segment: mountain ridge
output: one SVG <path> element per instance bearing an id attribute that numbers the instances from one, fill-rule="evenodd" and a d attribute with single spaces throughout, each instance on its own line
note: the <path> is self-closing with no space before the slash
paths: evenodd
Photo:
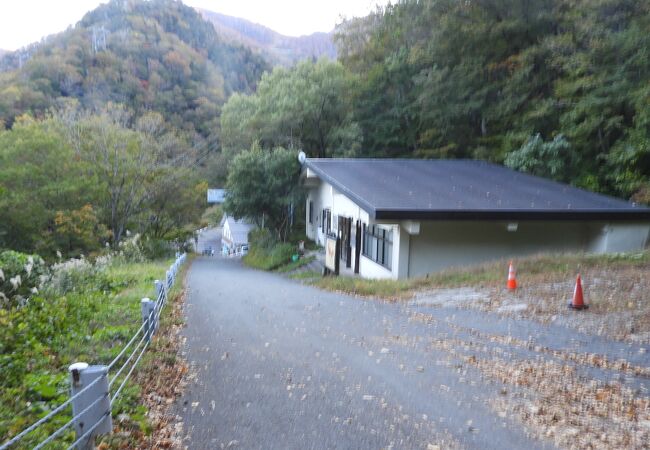
<path id="1" fill-rule="evenodd" d="M 332 39 L 333 31 L 327 32 L 315 32 L 308 35 L 296 36 L 298 37 L 284 35 L 266 26 L 242 18 L 231 16 L 201 8 L 195 8 L 203 18 L 213 24 L 216 31 L 226 40 L 242 44 L 264 55 L 274 63 L 286 66 L 290 66 L 303 59 L 317 59 L 324 57 L 335 60 L 337 56 L 337 51 Z"/>
<path id="2" fill-rule="evenodd" d="M 123 104 L 134 112 L 136 117 L 149 111 L 160 112 L 175 128 L 192 131 L 215 142 L 219 127 L 220 108 L 232 92 L 253 92 L 261 75 L 271 67 L 262 57 L 243 45 L 226 41 L 218 35 L 213 26 L 192 8 L 174 0 L 156 0 L 144 1 L 112 0 L 87 13 L 76 25 L 20 50 L 6 54 L 0 60 L 0 123 L 9 128 L 17 116 L 28 112 L 38 117 L 68 99 L 74 99 L 84 108 L 93 110 L 109 102 Z"/>

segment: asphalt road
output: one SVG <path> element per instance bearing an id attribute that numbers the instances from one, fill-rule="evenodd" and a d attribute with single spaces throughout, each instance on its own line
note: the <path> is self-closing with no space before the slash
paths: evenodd
<path id="1" fill-rule="evenodd" d="M 518 419 L 494 407 L 501 401 L 525 404 L 536 395 L 534 387 L 519 388 L 516 383 L 504 384 L 490 372 L 492 361 L 531 364 L 561 363 L 575 369 L 575 380 L 622 384 L 643 397 L 650 396 L 650 378 L 611 368 L 604 368 L 583 355 L 600 355 L 611 361 L 622 359 L 637 367 L 650 367 L 650 355 L 643 347 L 585 335 L 561 326 L 503 317 L 474 310 L 434 306 L 422 301 L 408 304 L 366 300 L 322 291 L 278 275 L 242 267 L 240 259 L 217 256 L 196 258 L 188 274 L 186 354 L 191 366 L 188 388 L 176 406 L 187 435 L 186 444 L 189 449 L 235 448 L 248 449 L 439 449 L 456 448 L 483 449 L 519 449 L 554 448 L 551 440 L 534 439 Z M 220 230 L 212 229 L 200 234 L 199 250 L 205 246 L 220 249 Z M 468 364 L 468 356 L 488 365 Z M 605 431 L 621 424 L 601 423 Z"/>
<path id="2" fill-rule="evenodd" d="M 193 262 L 188 281 L 189 291 L 187 307 L 187 356 L 193 366 L 192 380 L 178 407 L 188 437 L 186 443 L 190 449 L 228 448 L 261 449 L 339 449 L 426 448 L 430 445 L 484 449 L 549 448 L 550 444 L 528 438 L 522 426 L 510 418 L 497 415 L 487 402 L 499 394 L 500 385 L 486 382 L 472 367 L 465 367 L 447 353 L 428 347 L 426 338 L 437 333 L 455 333 L 452 329 L 411 320 L 407 306 L 359 299 L 320 291 L 276 275 L 246 268 L 236 259 L 202 257 Z"/>

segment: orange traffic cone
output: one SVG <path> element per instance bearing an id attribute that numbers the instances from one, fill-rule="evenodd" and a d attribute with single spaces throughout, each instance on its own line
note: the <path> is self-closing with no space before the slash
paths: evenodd
<path id="1" fill-rule="evenodd" d="M 576 281 L 573 298 L 572 302 L 569 303 L 569 308 L 579 310 L 587 309 L 589 307 L 584 302 L 582 285 L 581 281 L 581 277 L 578 273 Z"/>
<path id="2" fill-rule="evenodd" d="M 517 288 L 516 273 L 512 261 L 510 261 L 509 265 L 509 269 L 507 283 L 507 289 L 510 290 L 514 290 Z"/>

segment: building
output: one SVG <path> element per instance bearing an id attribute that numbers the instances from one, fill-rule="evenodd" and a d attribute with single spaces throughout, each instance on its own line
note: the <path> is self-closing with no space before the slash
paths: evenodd
<path id="1" fill-rule="evenodd" d="M 367 278 L 404 278 L 420 276 L 446 268 L 543 252 L 571 252 L 580 251 L 598 253 L 619 252 L 643 249 L 648 243 L 650 228 L 650 209 L 607 196 L 597 194 L 481 161 L 458 160 L 354 159 L 303 159 L 301 181 L 307 190 L 306 235 L 323 246 L 327 234 L 341 237 L 340 264 Z"/>
<path id="2" fill-rule="evenodd" d="M 208 204 L 221 204 L 224 202 L 225 198 L 225 189 L 207 189 L 207 200 Z"/>
<path id="3" fill-rule="evenodd" d="M 235 219 L 231 216 L 225 216 L 222 220 L 222 251 L 226 254 L 241 254 L 243 249 L 248 250 L 248 238 L 249 232 L 253 229 L 253 225 L 242 219 L 238 220 Z"/>

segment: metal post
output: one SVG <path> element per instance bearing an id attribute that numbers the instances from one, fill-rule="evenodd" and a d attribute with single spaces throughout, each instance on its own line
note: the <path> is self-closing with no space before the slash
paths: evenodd
<path id="1" fill-rule="evenodd" d="M 86 441 L 80 444 L 82 449 L 94 449 L 94 438 L 99 435 L 110 433 L 112 429 L 111 404 L 109 394 L 108 367 L 101 365 L 90 366 L 86 363 L 80 362 L 68 366 L 71 380 L 71 395 L 73 396 L 90 384 L 96 382 L 72 401 L 72 409 L 73 417 L 79 415 L 82 411 L 87 410 L 77 418 L 74 425 L 76 433 L 78 439 L 94 427 Z M 95 382 L 99 377 L 99 381 Z"/>
<path id="2" fill-rule="evenodd" d="M 154 302 L 147 298 L 143 298 L 141 301 L 141 310 L 142 318 L 144 325 L 144 334 L 146 337 L 146 341 L 150 341 L 157 326 L 156 321 L 156 316 L 153 312 L 155 307 L 155 302 Z"/>

